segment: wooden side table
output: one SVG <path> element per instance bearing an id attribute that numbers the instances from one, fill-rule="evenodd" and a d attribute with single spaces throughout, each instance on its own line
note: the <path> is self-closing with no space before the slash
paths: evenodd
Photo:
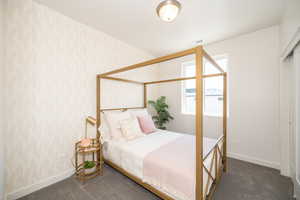
<path id="1" fill-rule="evenodd" d="M 81 140 L 75 144 L 75 166 L 76 174 L 77 178 L 84 181 L 88 179 L 92 178 L 98 175 L 102 175 L 102 170 L 103 162 L 101 154 L 102 156 L 102 147 L 101 143 L 99 139 L 93 138 L 93 139 L 89 138 L 90 142 L 86 144 L 89 146 L 82 146 Z M 97 125 L 96 124 L 96 120 L 92 117 L 87 117 L 85 121 L 86 122 L 85 127 L 85 138 L 87 138 L 87 125 L 89 124 L 93 126 Z M 94 166 L 89 166 L 90 164 Z"/>
<path id="2" fill-rule="evenodd" d="M 98 156 L 101 152 L 101 146 L 97 141 L 96 139 L 91 139 L 91 144 L 87 147 L 82 147 L 80 141 L 75 144 L 75 163 L 76 177 L 81 180 L 84 181 L 86 180 L 94 177 L 101 174 L 102 163 L 99 161 Z M 87 168 L 87 162 L 94 165 L 92 168 Z"/>

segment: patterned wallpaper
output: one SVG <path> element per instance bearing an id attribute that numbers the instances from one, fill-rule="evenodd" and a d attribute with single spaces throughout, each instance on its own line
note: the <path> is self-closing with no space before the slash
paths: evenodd
<path id="1" fill-rule="evenodd" d="M 31 0 L 8 0 L 7 5 L 7 16 L 6 29 L 8 37 L 5 76 L 5 97 L 5 111 L 7 120 L 5 129 L 6 133 L 6 154 L 7 194 L 48 178 L 72 169 L 71 161 L 73 154 L 73 145 L 84 133 L 84 118 L 88 115 L 94 115 L 95 109 L 96 74 L 151 58 L 149 54 L 128 45 L 110 36 L 79 23 L 52 10 L 36 3 Z M 142 89 L 125 86 L 116 86 L 112 83 L 105 83 L 106 94 L 103 106 L 108 107 L 112 105 L 142 105 L 141 97 L 136 96 L 135 92 Z M 147 76 L 156 76 L 155 70 L 150 71 Z M 119 95 L 123 95 L 122 98 L 115 98 Z"/>
<path id="2" fill-rule="evenodd" d="M 0 92 L 1 90 L 0 95 L 1 95 L 0 100 L 0 200 L 2 200 L 4 197 L 4 157 L 3 132 L 3 121 L 4 117 L 3 112 L 3 87 L 3 78 L 4 78 L 3 74 L 4 54 L 3 49 L 4 51 L 3 45 L 4 47 L 4 39 L 3 41 L 4 34 L 3 30 L 4 26 L 3 21 L 4 23 L 4 17 L 3 13 L 4 11 L 4 7 L 3 0 L 0 0 Z"/>

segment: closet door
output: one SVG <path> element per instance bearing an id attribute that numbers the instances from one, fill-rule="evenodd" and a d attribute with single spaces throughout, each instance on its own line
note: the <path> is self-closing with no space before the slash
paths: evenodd
<path id="1" fill-rule="evenodd" d="M 295 80 L 296 86 L 295 85 L 296 94 L 295 104 L 296 110 L 295 108 L 296 114 L 295 122 L 296 146 L 296 177 L 299 184 L 300 182 L 300 45 L 298 45 L 294 51 L 293 60 L 294 58 L 294 65 L 296 72 L 296 82 Z"/>

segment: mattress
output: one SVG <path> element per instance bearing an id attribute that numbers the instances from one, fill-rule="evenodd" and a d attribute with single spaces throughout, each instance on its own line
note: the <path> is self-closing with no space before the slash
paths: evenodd
<path id="1" fill-rule="evenodd" d="M 143 166 L 145 157 L 150 153 L 163 146 L 181 137 L 183 134 L 162 130 L 158 130 L 158 131 L 140 138 L 128 142 L 126 141 L 114 141 L 108 140 L 104 142 L 103 153 L 105 159 L 110 161 L 117 165 L 131 174 L 144 181 L 143 172 Z M 214 146 L 217 140 L 208 138 L 203 138 L 203 156 L 206 156 Z M 182 200 L 189 200 L 189 199 L 178 197 L 174 191 L 166 191 L 153 185 L 157 189 L 167 194 L 171 197 L 175 199 Z M 212 157 L 210 154 L 204 163 L 208 169 L 212 161 Z M 205 184 L 207 181 L 208 175 L 203 171 L 203 183 Z"/>

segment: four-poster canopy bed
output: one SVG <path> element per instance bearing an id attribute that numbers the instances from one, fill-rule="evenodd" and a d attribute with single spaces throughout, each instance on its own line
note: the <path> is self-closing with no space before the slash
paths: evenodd
<path id="1" fill-rule="evenodd" d="M 195 86 L 196 90 L 196 103 L 195 122 L 196 126 L 195 133 L 195 156 L 196 154 L 195 163 L 195 199 L 198 200 L 210 199 L 216 188 L 216 186 L 220 179 L 223 170 L 225 173 L 227 169 L 227 134 L 226 130 L 227 128 L 226 123 L 227 117 L 227 74 L 205 51 L 202 46 L 197 46 L 197 47 L 186 50 L 140 63 L 97 75 L 96 99 L 97 113 L 96 119 L 97 129 L 97 140 L 100 141 L 101 134 L 99 130 L 101 123 L 101 112 L 105 111 L 139 109 L 147 107 L 147 85 L 169 82 L 180 81 L 195 79 L 197 84 Z M 223 77 L 223 128 L 222 132 L 223 134 L 215 143 L 204 156 L 203 149 L 203 80 L 210 77 Z M 141 82 L 113 77 L 111 75 L 163 62 L 193 54 L 195 55 L 196 74 L 192 77 L 183 77 L 172 79 L 148 82 Z M 110 109 L 101 109 L 100 88 L 101 79 L 106 79 L 142 85 L 144 89 L 144 106 L 142 107 L 114 108 Z M 174 198 L 145 182 L 133 174 L 125 170 L 121 166 L 105 158 L 105 163 L 106 163 L 133 180 L 134 181 L 157 195 L 165 200 L 170 200 Z M 204 75 L 203 70 L 203 57 L 214 66 L 220 73 Z M 98 156 L 99 162 L 103 161 L 103 154 L 101 150 Z M 203 164 L 208 158 L 209 156 L 211 160 L 209 166 Z M 205 172 L 208 180 L 204 183 L 203 177 Z M 101 168 L 101 175 L 102 173 L 102 166 L 98 166 Z"/>

